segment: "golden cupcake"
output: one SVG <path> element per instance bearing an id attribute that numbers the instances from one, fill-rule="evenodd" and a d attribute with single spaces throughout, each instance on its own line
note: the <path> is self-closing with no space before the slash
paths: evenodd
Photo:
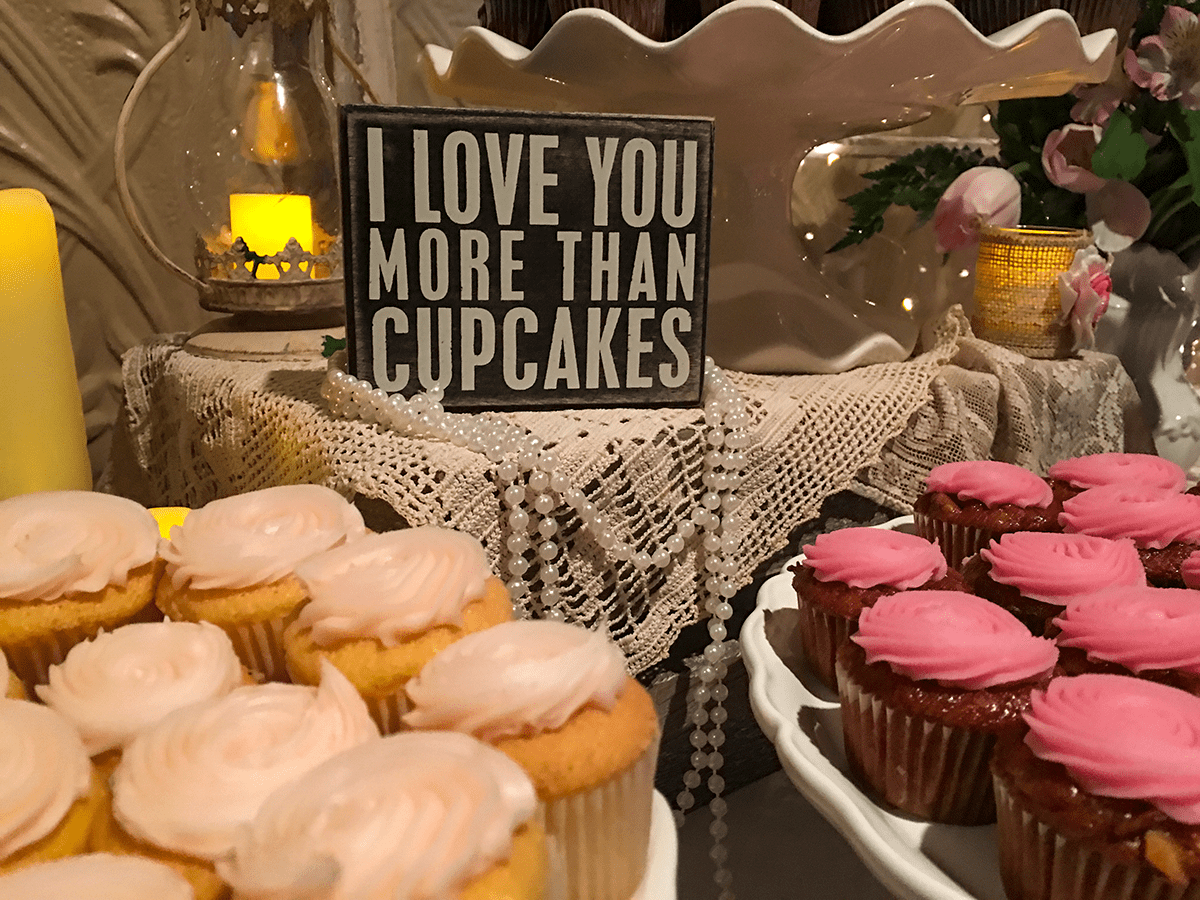
<path id="1" fill-rule="evenodd" d="M 112 816 L 98 822 L 93 831 L 93 849 L 151 858 L 169 864 L 192 883 L 198 900 L 214 900 L 228 892 L 215 870 L 215 861 L 230 852 L 238 830 L 252 821 L 268 794 L 342 751 L 379 737 L 378 732 L 361 699 L 337 671 L 326 666 L 320 688 L 274 683 L 241 687 L 223 697 L 181 708 L 137 736 L 126 748 L 112 778 Z"/>
<path id="2" fill-rule="evenodd" d="M 104 790 L 73 727 L 55 711 L 29 701 L 0 699 L 0 875 L 32 864 L 84 852 L 96 810 L 103 804 Z"/>
<path id="3" fill-rule="evenodd" d="M 447 732 L 401 733 L 348 750 L 272 793 L 218 869 L 238 900 L 402 900 L 540 900 L 546 896 L 547 867 L 544 837 L 536 820 L 537 798 L 528 776 L 505 755 L 466 735 Z"/>
<path id="4" fill-rule="evenodd" d="M 567 895 L 575 900 L 628 900 L 642 880 L 647 862 L 655 766 L 661 729 L 650 695 L 627 671 L 624 655 L 605 635 L 576 626 L 550 621 L 517 621 L 467 636 L 435 656 L 407 687 L 412 708 L 403 719 L 411 728 L 459 730 L 485 741 L 508 755 L 528 772 L 544 805 L 546 835 L 561 852 Z"/>
<path id="5" fill-rule="evenodd" d="M 162 567 L 157 558 L 158 527 L 147 509 L 128 499 L 89 491 L 57 491 L 22 495 L 0 501 L 0 645 L 12 670 L 29 686 L 45 682 L 48 666 L 61 661 L 73 644 L 148 614 Z"/>
<path id="6" fill-rule="evenodd" d="M 281 632 L 304 598 L 303 589 L 293 573 L 298 565 L 311 556 L 360 538 L 367 532 L 357 509 L 333 490 L 319 485 L 290 485 L 265 489 L 214 501 L 189 513 L 182 524 L 171 527 L 171 538 L 160 547 L 167 568 L 155 602 L 173 620 L 213 622 L 227 632 L 246 667 L 265 679 L 280 680 L 286 677 Z"/>
<path id="7" fill-rule="evenodd" d="M 297 683 L 314 683 L 322 658 L 331 661 L 359 690 L 385 733 L 396 731 L 407 705 L 403 686 L 438 652 L 466 635 L 512 619 L 512 604 L 505 585 L 492 574 L 482 545 L 472 536 L 448 528 L 425 526 L 375 535 L 317 556 L 296 569 L 307 599 L 285 637 L 288 672 Z"/>

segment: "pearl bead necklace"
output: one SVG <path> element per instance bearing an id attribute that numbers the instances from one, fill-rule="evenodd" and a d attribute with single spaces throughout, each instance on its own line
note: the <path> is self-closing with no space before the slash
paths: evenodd
<path id="1" fill-rule="evenodd" d="M 696 803 L 692 791 L 701 784 L 703 771 L 709 770 L 712 856 L 721 900 L 733 900 L 731 873 L 725 867 L 726 806 L 721 770 L 723 759 L 727 663 L 726 622 L 733 614 L 730 600 L 736 592 L 736 537 L 726 521 L 740 505 L 735 489 L 743 482 L 751 418 L 745 399 L 710 358 L 706 360 L 703 398 L 705 451 L 702 470 L 703 490 L 696 505 L 660 547 L 643 549 L 615 530 L 608 517 L 558 467 L 558 458 L 542 438 L 494 414 L 455 414 L 444 411 L 440 386 L 410 399 L 375 388 L 347 373 L 345 350 L 331 356 L 321 393 L 335 416 L 360 419 L 410 437 L 445 441 L 485 455 L 496 467 L 508 533 L 505 542 L 504 565 L 512 598 L 527 606 L 534 617 L 562 619 L 560 583 L 565 561 L 555 512 L 563 503 L 577 514 L 582 530 L 615 560 L 641 573 L 667 568 L 697 535 L 702 535 L 699 555 L 706 573 L 700 587 L 711 641 L 691 673 L 688 701 L 692 768 L 684 776 L 684 789 L 677 795 L 677 820 Z"/>

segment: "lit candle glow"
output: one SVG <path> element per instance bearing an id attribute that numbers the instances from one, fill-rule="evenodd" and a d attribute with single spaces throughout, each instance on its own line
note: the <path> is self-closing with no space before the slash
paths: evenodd
<path id="1" fill-rule="evenodd" d="M 241 237 L 249 249 L 262 257 L 282 251 L 290 238 L 294 237 L 304 250 L 311 253 L 313 249 L 314 230 L 310 196 L 294 194 L 274 194 L 240 193 L 230 195 L 230 229 L 233 238 Z M 279 274 L 275 266 L 259 266 L 257 277 L 261 279 L 277 279 Z"/>
<path id="2" fill-rule="evenodd" d="M 92 482 L 84 418 L 67 318 L 53 212 L 44 196 L 37 190 L 20 188 L 0 190 L 0 384 L 0 499 L 31 492 L 62 489 L 91 490 Z"/>

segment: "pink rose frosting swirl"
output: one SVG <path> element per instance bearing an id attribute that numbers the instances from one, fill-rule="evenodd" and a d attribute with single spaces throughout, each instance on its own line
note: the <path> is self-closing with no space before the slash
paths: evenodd
<path id="1" fill-rule="evenodd" d="M 907 591 L 880 598 L 873 606 L 862 610 L 858 632 L 850 637 L 866 651 L 867 663 L 887 662 L 894 672 L 914 680 L 934 680 L 944 685 L 974 690 L 1017 682 L 1049 673 L 1057 661 L 1057 650 L 1052 640 L 1034 637 L 1012 614 L 987 600 L 958 591 Z"/>
<path id="2" fill-rule="evenodd" d="M 990 508 L 1008 504 L 1024 507 L 1048 507 L 1053 499 L 1052 490 L 1042 478 L 1017 465 L 996 461 L 987 460 L 953 462 L 934 467 L 926 478 L 927 489 L 932 492 L 941 492 L 981 502 Z"/>
<path id="3" fill-rule="evenodd" d="M 506 622 L 462 638 L 435 655 L 405 688 L 414 708 L 403 717 L 409 727 L 463 731 L 490 742 L 503 737 L 532 734 L 558 728 L 587 704 L 610 710 L 628 679 L 624 653 L 603 634 L 569 624 L 542 620 Z"/>
<path id="4" fill-rule="evenodd" d="M 126 748 L 113 778 L 113 808 L 117 819 L 129 834 L 155 845 L 191 856 L 212 860 L 230 850 L 238 827 L 252 820 L 264 800 L 276 788 L 289 782 L 342 751 L 380 736 L 364 702 L 350 683 L 330 664 L 323 661 L 320 687 L 273 683 L 239 688 L 224 697 L 182 708 L 136 736 Z"/>
<path id="5" fill-rule="evenodd" d="M 1098 796 L 1144 800 L 1180 823 L 1200 825 L 1200 698 L 1175 688 L 1123 675 L 1086 674 L 1053 679 L 1044 692 L 1034 690 L 1025 718 L 1030 728 L 1024 741 L 1037 757 L 1064 765 L 1073 779 L 1087 791 Z"/>
<path id="6" fill-rule="evenodd" d="M 292 573 L 300 562 L 316 554 L 362 537 L 366 531 L 360 512 L 331 488 L 307 484 L 274 487 L 216 500 L 190 512 L 182 524 L 172 527 L 170 541 L 162 541 L 161 554 L 167 563 L 167 573 L 176 589 L 190 584 L 195 589 L 242 588 L 275 582 Z"/>
<path id="7" fill-rule="evenodd" d="M 1131 484 L 1179 492 L 1186 487 L 1186 474 L 1180 466 L 1166 459 L 1149 454 L 1121 453 L 1098 453 L 1097 454 L 1066 459 L 1052 465 L 1048 471 L 1049 477 L 1066 482 L 1077 488 L 1085 489 L 1114 484 Z"/>
<path id="8" fill-rule="evenodd" d="M 1065 605 L 1069 598 L 1108 586 L 1145 586 L 1145 571 L 1134 542 L 1129 539 L 1116 540 L 1081 534 L 1065 534 L 1034 532 L 1017 532 L 1004 535 L 981 551 L 981 556 L 990 563 L 989 575 L 994 581 L 1017 588 L 1022 595 L 1043 602 Z"/>
<path id="9" fill-rule="evenodd" d="M 0 501 L 0 597 L 26 601 L 53 601 L 68 593 L 100 591 L 111 585 L 125 587 L 130 571 L 155 560 L 159 538 L 157 525 L 148 510 L 133 501 L 116 496 L 87 491 L 58 491 L 20 495 Z"/>
<path id="10" fill-rule="evenodd" d="M 92 774 L 91 763 L 76 730 L 61 716 L 49 708 L 23 700 L 0 699 L 0 860 L 50 834 L 60 823 L 74 803 L 89 792 Z"/>
<path id="11" fill-rule="evenodd" d="M 368 536 L 353 544 L 323 553 L 297 568 L 296 574 L 310 596 L 295 622 L 297 628 L 312 628 L 312 640 L 319 646 L 328 646 L 352 639 L 373 637 L 392 648 L 412 635 L 437 625 L 462 623 L 462 611 L 469 602 L 482 597 L 491 570 L 480 541 L 465 533 L 444 527 L 422 526 Z"/>
<path id="12" fill-rule="evenodd" d="M 947 563 L 940 550 L 930 542 L 915 535 L 888 529 L 864 527 L 851 527 L 820 535 L 811 544 L 804 547 L 804 565 L 811 568 L 816 579 L 823 582 L 836 581 L 858 588 L 888 586 L 900 589 L 915 588 L 946 575 Z"/>
<path id="13" fill-rule="evenodd" d="M 1193 553 L 1185 559 L 1181 565 L 1181 576 L 1186 586 L 1195 589 L 1200 589 L 1200 550 Z"/>
<path id="14" fill-rule="evenodd" d="M 42 701 L 64 715 L 78 729 L 91 756 L 125 745 L 140 731 L 185 705 L 224 696 L 244 683 L 242 667 L 227 634 L 209 622 L 158 622 L 130 624 L 73 646 L 62 663 L 49 668 L 49 683 L 34 688 Z"/>
<path id="15" fill-rule="evenodd" d="M 1057 640 L 1060 646 L 1082 648 L 1090 658 L 1117 663 L 1132 671 L 1173 669 L 1200 674 L 1200 595 L 1189 589 L 1141 587 L 1137 588 L 1111 588 L 1072 600 L 1054 621 L 1063 629 Z"/>
<path id="16" fill-rule="evenodd" d="M 1139 548 L 1161 549 L 1174 542 L 1200 543 L 1200 497 L 1176 492 L 1133 485 L 1112 485 L 1088 489 L 1064 502 L 1059 521 L 1067 532 L 1082 533 L 1111 538 L 1132 538 Z"/>
<path id="17" fill-rule="evenodd" d="M 0 896 L 8 900 L 47 900 L 53 898 L 85 898 L 89 900 L 194 900 L 194 890 L 185 878 L 167 865 L 140 857 L 102 853 L 90 853 L 36 864 L 0 876 Z"/>
<path id="18" fill-rule="evenodd" d="M 533 818 L 537 807 L 535 790 L 525 772 L 504 754 L 464 734 L 445 732 L 399 733 L 342 753 L 269 796 L 251 825 L 241 830 L 230 858 L 217 864 L 221 876 L 234 886 L 237 897 L 297 900 L 319 896 L 325 900 L 439 900 L 458 896 L 461 887 L 511 855 L 514 832 Z"/>

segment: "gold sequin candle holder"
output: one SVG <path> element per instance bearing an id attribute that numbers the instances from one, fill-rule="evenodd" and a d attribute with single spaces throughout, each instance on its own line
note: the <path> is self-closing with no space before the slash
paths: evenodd
<path id="1" fill-rule="evenodd" d="M 1034 358 L 1061 358 L 1071 355 L 1073 335 L 1063 313 L 1057 276 L 1070 269 L 1076 252 L 1092 244 L 1092 235 L 1088 230 L 986 226 L 982 228 L 976 270 L 974 297 L 976 310 L 970 321 L 976 336 Z"/>

